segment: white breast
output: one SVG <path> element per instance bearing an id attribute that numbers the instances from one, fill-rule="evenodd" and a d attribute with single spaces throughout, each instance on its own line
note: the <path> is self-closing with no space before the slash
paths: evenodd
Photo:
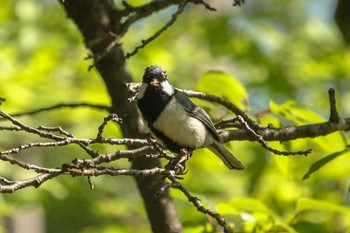
<path id="1" fill-rule="evenodd" d="M 175 92 L 174 88 L 170 84 L 167 80 L 164 80 L 161 84 L 163 90 L 166 94 L 170 96 L 174 94 Z"/>
<path id="2" fill-rule="evenodd" d="M 205 126 L 198 120 L 194 118 L 189 116 L 181 106 L 177 104 L 175 98 L 173 98 L 166 107 L 156 121 L 153 126 L 160 131 L 164 133 L 167 137 L 171 139 L 178 144 L 187 145 L 194 148 L 198 148 L 211 143 L 212 137 L 207 137 L 206 130 Z"/>

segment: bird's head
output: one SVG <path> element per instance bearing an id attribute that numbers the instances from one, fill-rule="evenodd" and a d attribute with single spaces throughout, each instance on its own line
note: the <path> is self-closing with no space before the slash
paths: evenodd
<path id="1" fill-rule="evenodd" d="M 168 94 L 168 95 L 172 95 L 174 93 L 174 89 L 170 84 L 167 79 L 167 75 L 165 71 L 159 66 L 155 65 L 156 66 L 151 66 L 147 67 L 143 76 L 142 82 L 148 86 L 149 88 L 161 90 Z"/>
<path id="2" fill-rule="evenodd" d="M 162 82 L 167 81 L 167 75 L 165 71 L 159 66 L 149 66 L 151 67 L 147 67 L 143 76 L 143 83 L 145 83 L 154 86 L 159 86 Z"/>

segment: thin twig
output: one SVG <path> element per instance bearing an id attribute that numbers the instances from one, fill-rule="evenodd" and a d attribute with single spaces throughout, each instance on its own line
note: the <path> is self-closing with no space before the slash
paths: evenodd
<path id="1" fill-rule="evenodd" d="M 11 184 L 7 185 L 0 185 L 0 193 L 12 193 L 16 191 L 24 188 L 31 187 L 31 186 L 37 188 L 43 183 L 50 179 L 51 179 L 61 174 L 57 173 L 51 173 L 49 174 L 43 174 L 33 178 L 28 179 L 21 181 L 11 181 Z"/>
<path id="2" fill-rule="evenodd" d="M 330 115 L 329 120 L 330 122 L 339 123 L 340 119 L 339 115 L 337 111 L 336 103 L 335 90 L 332 88 L 330 88 L 328 92 L 329 96 L 330 108 Z"/>
<path id="3" fill-rule="evenodd" d="M 243 5 L 245 1 L 243 0 L 234 0 L 233 6 L 242 6 Z"/>
<path id="4" fill-rule="evenodd" d="M 143 48 L 159 36 L 174 23 L 179 15 L 181 14 L 187 3 L 187 0 L 183 0 L 179 5 L 177 10 L 172 16 L 170 20 L 160 29 L 156 32 L 150 37 L 141 41 L 141 45 L 137 46 L 134 50 L 129 53 L 126 53 L 125 58 L 128 59 L 137 53 L 139 49 Z"/>
<path id="5" fill-rule="evenodd" d="M 164 175 L 168 175 L 170 171 L 160 168 L 156 168 L 140 170 L 134 169 L 120 169 L 97 167 L 99 168 L 81 169 L 74 168 L 66 167 L 68 168 L 53 169 L 47 173 L 28 179 L 20 181 L 10 181 L 4 178 L 1 178 L 0 181 L 6 181 L 4 182 L 0 182 L 0 193 L 12 193 L 18 190 L 32 186 L 38 188 L 42 184 L 48 180 L 61 175 L 82 176 L 88 176 L 86 177 L 107 175 L 116 176 L 143 176 Z"/>
<path id="6" fill-rule="evenodd" d="M 217 103 L 225 107 L 236 115 L 240 115 L 249 126 L 251 128 L 254 130 L 258 130 L 259 129 L 264 127 L 260 126 L 248 117 L 245 113 L 245 112 L 229 101 L 225 99 L 213 95 L 200 92 L 196 92 L 191 90 L 187 90 L 177 89 L 177 90 L 186 94 L 187 96 L 206 100 L 208 101 Z"/>
<path id="7" fill-rule="evenodd" d="M 200 4 L 204 6 L 207 10 L 213 11 L 217 11 L 216 9 L 211 6 L 207 3 L 202 0 L 192 0 L 191 2 L 195 4 Z"/>
<path id="8" fill-rule="evenodd" d="M 0 126 L 0 131 L 20 131 L 23 130 L 19 127 L 13 126 Z"/>
<path id="9" fill-rule="evenodd" d="M 98 132 L 96 138 L 96 140 L 102 139 L 102 136 L 104 129 L 108 123 L 108 122 L 113 120 L 114 121 L 118 123 L 122 124 L 122 122 L 123 122 L 121 118 L 119 118 L 117 114 L 113 113 L 109 115 L 110 116 L 105 117 L 103 122 L 98 128 Z"/>
<path id="10" fill-rule="evenodd" d="M 2 97 L 0 97 L 0 105 L 1 107 L 2 103 L 6 101 L 6 98 Z"/>
<path id="11" fill-rule="evenodd" d="M 17 117 L 31 115 L 37 114 L 42 112 L 47 111 L 55 110 L 63 108 L 69 108 L 86 107 L 95 109 L 100 110 L 109 111 L 111 107 L 104 105 L 81 102 L 79 103 L 61 103 L 50 106 L 37 109 L 25 112 L 11 114 L 12 117 Z M 0 120 L 1 122 L 1 118 Z"/>
<path id="12" fill-rule="evenodd" d="M 54 134 L 45 132 L 36 128 L 30 127 L 22 123 L 11 116 L 7 114 L 2 111 L 0 111 L 0 116 L 9 121 L 14 125 L 29 133 L 37 135 L 43 138 L 45 138 L 52 139 L 56 141 L 60 141 L 65 139 L 66 138 L 62 136 L 58 136 Z"/>
<path id="13" fill-rule="evenodd" d="M 168 177 L 171 181 L 171 183 L 167 183 L 166 185 L 161 188 L 161 192 L 163 192 L 167 189 L 170 188 L 174 188 L 179 190 L 187 197 L 189 202 L 193 204 L 193 205 L 198 211 L 202 213 L 210 216 L 216 220 L 219 225 L 223 228 L 224 233 L 232 233 L 232 231 L 228 226 L 226 220 L 219 214 L 207 208 L 205 208 L 201 201 L 198 197 L 192 195 L 189 190 L 188 190 L 180 183 L 176 180 L 175 176 L 170 175 L 173 173 L 169 173 Z"/>
<path id="14" fill-rule="evenodd" d="M 304 155 L 306 156 L 312 152 L 312 150 L 310 149 L 303 151 L 290 152 L 286 151 L 280 151 L 269 146 L 267 142 L 264 140 L 262 136 L 258 134 L 252 129 L 249 126 L 239 114 L 237 117 L 237 118 L 239 121 L 251 135 L 255 137 L 258 142 L 266 149 L 271 152 L 278 155 L 282 155 L 286 156 L 293 155 Z"/>
<path id="15" fill-rule="evenodd" d="M 234 127 L 239 128 L 241 125 L 237 123 L 238 121 L 237 117 L 234 117 L 234 118 L 226 120 L 224 120 L 224 119 L 216 123 L 215 122 L 215 126 L 217 129 L 221 129 L 230 127 Z"/>
<path id="16" fill-rule="evenodd" d="M 147 139 L 148 142 L 150 146 L 158 152 L 161 158 L 162 157 L 170 160 L 174 158 L 174 156 L 168 154 L 165 150 L 156 140 L 149 136 Z"/>
<path id="17" fill-rule="evenodd" d="M 42 126 L 37 127 L 37 129 L 42 130 L 44 130 L 50 132 L 57 132 L 68 137 L 73 138 L 75 137 L 70 133 L 66 131 L 62 128 L 60 126 L 56 127 L 50 127 L 44 126 L 40 125 Z"/>
<path id="18" fill-rule="evenodd" d="M 31 164 L 22 162 L 4 155 L 0 155 L 0 160 L 5 161 L 22 168 L 26 170 L 30 170 L 34 171 L 38 173 L 53 173 L 59 171 L 51 168 L 47 168 Z"/>
<path id="19" fill-rule="evenodd" d="M 105 163 L 107 163 L 118 159 L 125 158 L 130 159 L 134 159 L 138 157 L 145 156 L 148 154 L 156 153 L 155 152 L 155 150 L 151 147 L 147 146 L 139 148 L 124 150 L 119 150 L 115 152 L 105 154 L 101 154 L 98 156 L 92 159 L 92 162 L 96 164 Z"/>

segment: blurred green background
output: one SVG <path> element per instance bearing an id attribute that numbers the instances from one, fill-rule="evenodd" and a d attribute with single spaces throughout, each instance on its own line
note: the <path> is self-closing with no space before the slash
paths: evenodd
<path id="1" fill-rule="evenodd" d="M 129 68 L 136 81 L 140 81 L 146 66 L 157 64 L 167 70 L 171 83 L 180 88 L 198 90 L 215 94 L 229 99 L 253 115 L 260 115 L 254 119 L 265 125 L 272 123 L 275 127 L 323 122 L 328 119 L 329 106 L 327 90 L 332 86 L 336 91 L 340 115 L 350 117 L 350 50 L 344 43 L 333 19 L 335 1 L 273 0 L 267 1 L 249 0 L 240 8 L 231 6 L 232 1 L 217 0 L 210 3 L 219 10 L 211 13 L 200 6 L 189 5 L 170 29 L 127 61 Z M 231 142 L 226 145 L 247 166 L 245 171 L 228 171 L 216 157 L 205 149 L 198 150 L 187 164 L 188 172 L 181 183 L 202 200 L 205 206 L 222 214 L 238 232 L 350 232 L 350 199 L 349 195 L 350 175 L 350 154 L 346 148 L 349 135 L 337 132 L 327 136 L 314 139 L 300 139 L 292 142 L 270 143 L 274 148 L 284 150 L 301 150 L 312 148 L 314 152 L 310 156 L 283 157 L 271 154 L 254 142 Z M 87 68 L 93 61 L 84 59 L 88 52 L 76 27 L 67 17 L 63 9 L 57 1 L 41 0 L 4 0 L 0 9 L 0 96 L 8 99 L 1 108 L 8 114 L 27 111 L 60 103 L 85 102 L 109 105 L 109 99 L 103 83 L 94 69 L 88 73 Z M 128 232 L 142 233 L 150 231 L 142 201 L 131 177 L 102 177 L 92 178 L 96 188 L 91 191 L 85 178 L 65 176 L 48 181 L 38 189 L 30 188 L 11 194 L 0 194 L 0 232 L 30 232 L 17 230 L 15 223 L 26 219 L 29 213 L 36 213 L 43 222 L 29 224 L 39 226 L 37 232 L 59 233 Z M 77 137 L 86 138 L 94 137 L 100 124 L 108 113 L 84 108 L 74 109 L 62 109 L 19 118 L 23 122 L 32 126 L 60 126 Z M 14 156 L 22 161 L 53 167 L 88 156 L 76 147 L 70 146 L 65 148 L 49 149 L 32 149 Z M 197 212 L 182 194 L 171 190 L 185 233 L 216 232 L 215 221 Z M 125 51 L 129 52 L 162 26 L 176 9 L 172 7 L 134 25 L 122 40 Z M 3 150 L 40 139 L 19 133 L 1 132 L 0 149 Z M 21 170 L 5 162 L 0 162 L 0 176 L 16 180 L 25 179 L 36 174 Z M 198 101 L 212 115 L 214 122 L 231 116 L 218 106 Z M 314 163 L 328 156 L 333 159 L 310 176 L 305 176 Z M 117 126 L 109 124 L 105 136 L 117 138 L 122 136 Z M 130 167 L 127 161 L 113 162 L 113 167 Z M 113 152 L 118 147 L 104 146 L 99 151 Z M 128 3 L 138 5 L 147 1 L 132 0 Z M 213 90 L 212 83 L 213 79 L 221 80 Z M 270 107 L 271 112 L 263 115 L 258 113 Z M 211 70 L 224 72 L 207 74 Z"/>

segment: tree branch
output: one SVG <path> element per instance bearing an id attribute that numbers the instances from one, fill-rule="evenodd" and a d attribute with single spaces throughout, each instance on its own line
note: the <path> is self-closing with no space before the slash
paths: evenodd
<path id="1" fill-rule="evenodd" d="M 137 46 L 132 52 L 126 54 L 125 57 L 127 59 L 136 54 L 137 53 L 139 49 L 143 48 L 148 44 L 157 38 L 162 33 L 174 23 L 175 23 L 176 20 L 178 16 L 184 9 L 187 3 L 187 0 L 182 0 L 178 7 L 177 11 L 173 14 L 170 20 L 160 29 L 156 32 L 150 37 L 141 41 L 141 45 Z"/>
<path id="2" fill-rule="evenodd" d="M 300 138 L 313 138 L 321 136 L 325 136 L 334 132 L 339 131 L 350 131 L 350 118 L 345 118 L 341 119 L 339 123 L 327 122 L 315 124 L 311 124 L 300 126 L 288 126 L 281 128 L 266 128 L 257 130 L 256 133 L 263 137 L 264 141 L 287 141 L 294 140 Z M 245 130 L 230 130 L 221 132 L 221 137 L 222 135 L 224 141 L 239 140 L 237 141 L 245 140 L 254 141 L 254 138 Z"/>
<path id="3" fill-rule="evenodd" d="M 157 168 L 141 170 L 131 169 L 119 169 L 98 167 L 98 168 L 79 169 L 68 167 L 67 168 L 42 170 L 43 174 L 37 176 L 26 180 L 18 181 L 10 181 L 4 178 L 0 177 L 0 193 L 12 193 L 16 191 L 24 188 L 33 187 L 38 188 L 42 184 L 47 181 L 53 178 L 61 175 L 82 176 L 86 176 L 88 177 L 95 176 L 95 177 L 104 175 L 117 176 L 135 176 L 133 177 L 142 176 L 169 175 L 169 171 L 161 168 Z"/>
<path id="4" fill-rule="evenodd" d="M 330 88 L 328 92 L 329 96 L 330 108 L 330 115 L 329 120 L 330 122 L 339 123 L 340 119 L 339 115 L 337 111 L 336 103 L 335 90 L 332 88 Z"/>
<path id="5" fill-rule="evenodd" d="M 164 185 L 160 191 L 163 192 L 167 189 L 172 188 L 180 190 L 187 198 L 189 202 L 193 204 L 193 205 L 197 210 L 197 211 L 209 216 L 210 216 L 216 220 L 219 225 L 223 228 L 224 233 L 232 233 L 232 231 L 229 227 L 225 219 L 219 214 L 207 208 L 205 208 L 201 201 L 198 197 L 192 195 L 190 191 L 184 187 L 181 183 L 178 182 L 174 176 L 171 176 L 171 172 L 168 177 L 171 181 L 171 183 L 168 183 Z"/>
<path id="6" fill-rule="evenodd" d="M 243 125 L 247 133 L 248 132 L 251 136 L 255 137 L 256 141 L 258 141 L 264 148 L 273 153 L 277 155 L 286 155 L 284 156 L 293 155 L 305 155 L 305 156 L 311 153 L 312 150 L 310 149 L 303 151 L 290 152 L 284 151 L 280 151 L 273 148 L 268 145 L 268 144 L 261 135 L 257 133 L 252 129 L 249 126 L 239 114 L 237 117 L 237 118 L 241 125 Z"/>
<path id="7" fill-rule="evenodd" d="M 181 232 L 181 225 L 178 219 L 171 199 L 166 188 L 160 198 L 154 196 L 164 185 L 164 178 L 169 176 L 174 186 L 179 189 L 188 197 L 190 201 L 198 210 L 215 218 L 225 230 L 226 223 L 219 215 L 203 207 L 198 198 L 194 197 L 180 184 L 175 180 L 177 171 L 160 168 L 159 157 L 171 160 L 173 157 L 163 152 L 159 153 L 160 148 L 145 140 L 132 138 L 144 138 L 140 131 L 137 123 L 139 119 L 134 105 L 128 102 L 128 90 L 124 84 L 133 81 L 126 66 L 124 52 L 119 43 L 120 36 L 124 35 L 131 24 L 140 19 L 154 12 L 165 8 L 165 4 L 177 4 L 184 3 L 183 7 L 180 6 L 168 23 L 170 25 L 183 10 L 187 2 L 199 3 L 210 9 L 209 5 L 202 0 L 174 1 L 153 1 L 148 4 L 164 4 L 156 10 L 146 12 L 146 7 L 140 11 L 124 3 L 125 12 L 116 9 L 112 0 L 60 0 L 70 18 L 76 23 L 84 38 L 86 46 L 91 50 L 94 64 L 104 81 L 112 101 L 112 108 L 104 109 L 116 114 L 124 119 L 122 129 L 125 139 L 111 139 L 103 138 L 103 131 L 109 120 L 116 120 L 113 116 L 107 117 L 99 127 L 96 138 L 90 139 L 78 139 L 68 132 L 58 127 L 51 128 L 42 126 L 35 128 L 26 125 L 1 111 L 0 116 L 11 122 L 13 126 L 1 126 L 0 130 L 13 131 L 23 131 L 46 139 L 53 140 L 53 142 L 32 142 L 6 151 L 0 155 L 2 160 L 23 168 L 38 172 L 38 176 L 22 181 L 12 181 L 0 176 L 0 192 L 12 192 L 29 186 L 38 187 L 48 180 L 60 175 L 83 176 L 87 177 L 105 175 L 125 175 L 134 176 L 143 199 L 154 232 Z M 297 134 L 293 130 L 309 135 L 319 136 L 320 130 L 310 133 L 316 127 L 335 130 L 349 130 L 349 119 L 337 118 L 335 104 L 331 109 L 330 121 L 319 125 L 301 126 L 290 128 L 286 127 L 281 129 L 267 128 L 260 126 L 253 121 L 241 110 L 228 101 L 214 96 L 184 90 L 190 96 L 204 99 L 221 104 L 236 114 L 244 127 L 231 131 L 223 131 L 224 140 L 236 140 L 232 133 L 237 134 L 241 132 L 245 134 L 247 140 L 257 140 L 261 142 L 269 140 L 269 136 L 283 142 L 287 137 L 296 138 Z M 47 168 L 21 162 L 6 155 L 14 154 L 32 147 L 40 147 L 63 146 L 70 144 L 77 144 L 92 158 L 80 160 L 75 160 L 58 168 Z M 123 144 L 128 145 L 130 149 L 103 154 L 93 150 L 88 146 L 94 143 Z M 117 169 L 98 165 L 122 158 L 132 159 L 132 169 Z M 159 35 L 168 27 L 166 25 L 151 37 L 150 42 Z M 233 5 L 240 5 L 244 0 L 234 0 Z M 127 18 L 122 26 L 122 17 Z M 229 228 L 224 231 L 229 232 Z"/>
<path id="8" fill-rule="evenodd" d="M 224 99 L 208 94 L 186 90 L 180 90 L 190 97 L 200 98 L 208 101 L 218 103 L 230 110 L 238 116 L 241 116 L 242 118 L 248 125 L 251 128 L 266 141 L 287 141 L 299 138 L 312 138 L 320 136 L 324 136 L 336 131 L 346 131 L 350 130 L 350 118 L 340 118 L 335 106 L 336 100 L 335 102 L 334 90 L 330 89 L 329 93 L 330 103 L 330 121 L 324 123 L 312 124 L 301 126 L 289 126 L 279 129 L 271 127 L 264 127 L 259 125 L 249 118 L 241 109 Z M 233 140 L 244 140 L 255 141 L 256 139 L 246 130 L 239 129 L 241 130 L 232 130 L 221 132 L 221 136 L 225 142 Z"/>
<path id="9" fill-rule="evenodd" d="M 129 27 L 134 23 L 137 21 L 150 15 L 165 9 L 173 5 L 178 5 L 179 7 L 184 4 L 186 5 L 186 4 L 190 2 L 196 4 L 202 4 L 206 9 L 214 11 L 216 10 L 202 0 L 168 0 L 166 1 L 152 1 L 141 6 L 135 7 L 132 6 L 125 1 L 122 1 L 123 5 L 124 5 L 125 9 L 121 10 L 117 10 L 116 13 L 117 14 L 122 17 L 129 17 L 129 18 L 125 20 L 121 27 L 120 35 L 124 35 Z"/>
<path id="10" fill-rule="evenodd" d="M 157 187 L 157 191 L 161 193 L 167 193 L 168 188 L 174 188 L 180 190 L 188 199 L 198 211 L 214 218 L 226 233 L 232 232 L 227 223 L 218 213 L 204 207 L 199 198 L 194 196 L 180 183 L 176 180 L 183 174 L 185 163 L 190 156 L 185 152 L 181 153 L 175 157 L 164 151 L 154 140 L 134 139 L 127 138 L 119 139 L 104 138 L 103 135 L 104 130 L 109 121 L 113 121 L 123 125 L 123 121 L 115 114 L 111 114 L 103 119 L 102 123 L 98 128 L 98 132 L 96 138 L 88 139 L 79 139 L 70 133 L 60 127 L 49 127 L 41 126 L 34 128 L 24 124 L 13 117 L 0 110 L 0 116 L 11 123 L 15 126 L 0 127 L 1 130 L 8 131 L 23 131 L 27 133 L 36 135 L 42 138 L 54 140 L 51 142 L 33 142 L 0 152 L 0 160 L 4 161 L 24 169 L 34 171 L 40 175 L 25 180 L 17 181 L 12 181 L 0 176 L 0 193 L 11 193 L 24 188 L 30 187 L 34 187 L 38 188 L 41 184 L 55 177 L 63 175 L 80 176 L 86 176 L 91 189 L 94 187 L 90 177 L 103 175 L 120 176 L 131 176 L 154 180 L 154 176 L 159 180 L 170 179 L 171 183 L 164 184 L 158 183 Z M 274 149 L 269 146 L 266 141 L 276 140 L 283 141 L 306 137 L 314 137 L 322 135 L 326 135 L 332 132 L 342 130 L 350 130 L 350 118 L 340 118 L 336 108 L 336 102 L 334 89 L 329 89 L 330 111 L 330 118 L 329 122 L 299 126 L 290 126 L 278 129 L 271 127 L 263 127 L 258 125 L 250 119 L 247 115 L 241 116 L 242 111 L 230 102 L 215 96 L 191 91 L 182 91 L 190 96 L 199 98 L 218 103 L 237 114 L 237 118 L 235 118 L 230 121 L 220 123 L 223 128 L 227 122 L 230 126 L 237 121 L 243 127 L 236 130 L 222 130 L 221 135 L 225 141 L 232 140 L 244 140 L 258 141 L 266 149 L 276 154 L 288 155 L 307 154 L 312 151 L 286 152 L 282 152 Z M 68 164 L 64 164 L 58 168 L 48 168 L 22 162 L 14 158 L 7 156 L 34 147 L 52 147 L 65 146 L 69 144 L 77 144 L 88 154 L 93 158 L 89 159 L 76 159 Z M 142 157 L 150 160 L 154 158 L 164 158 L 171 161 L 163 168 L 156 166 L 151 168 L 135 169 L 116 169 L 112 167 L 104 167 L 99 165 L 124 158 L 131 160 L 136 160 Z M 93 150 L 88 145 L 97 143 L 116 145 L 127 145 L 138 148 L 126 150 L 120 150 L 109 153 L 103 154 Z M 138 85 L 132 84 L 127 86 L 133 91 L 137 91 Z M 257 130 L 251 128 L 246 119 L 248 119 Z"/>
<path id="11" fill-rule="evenodd" d="M 98 110 L 109 111 L 110 111 L 110 107 L 109 106 L 96 104 L 80 102 L 81 103 L 61 103 L 50 106 L 37 109 L 25 112 L 11 114 L 12 117 L 18 117 L 23 116 L 32 115 L 44 112 L 45 111 L 50 111 L 59 109 L 64 108 L 71 108 L 86 107 Z"/>
<path id="12" fill-rule="evenodd" d="M 169 0 L 165 1 L 152 1 L 141 6 L 135 7 L 124 1 L 121 1 L 125 9 L 117 9 L 115 8 L 112 10 L 116 19 L 114 20 L 115 24 L 112 30 L 108 32 L 110 36 L 114 38 L 103 50 L 97 53 L 87 55 L 86 59 L 94 58 L 94 63 L 89 66 L 88 70 L 90 70 L 95 66 L 97 62 L 104 58 L 107 54 L 111 52 L 116 45 L 120 46 L 119 42 L 122 37 L 126 34 L 130 26 L 140 19 L 147 17 L 152 14 L 167 8 L 173 5 L 178 5 L 178 9 L 172 16 L 169 22 L 147 39 L 142 40 L 140 45 L 134 48 L 134 50 L 126 54 L 124 58 L 127 59 L 136 54 L 139 49 L 143 48 L 152 41 L 154 40 L 163 32 L 175 22 L 178 15 L 182 12 L 186 5 L 190 2 L 196 4 L 200 4 L 204 6 L 207 10 L 215 11 L 216 9 L 212 7 L 208 4 L 201 0 Z M 242 0 L 235 0 L 233 6 L 240 6 L 244 1 Z M 123 21 L 122 23 L 122 18 L 127 18 Z"/>
<path id="13" fill-rule="evenodd" d="M 304 151 L 290 152 L 279 151 L 272 148 L 267 144 L 267 141 L 288 141 L 300 138 L 312 138 L 320 136 L 324 136 L 337 131 L 350 131 L 350 118 L 340 118 L 336 108 L 336 104 L 335 91 L 332 89 L 329 90 L 330 112 L 330 117 L 328 122 L 298 126 L 287 126 L 282 128 L 264 127 L 259 125 L 247 116 L 245 112 L 230 102 L 222 98 L 209 94 L 188 90 L 177 89 L 177 90 L 186 94 L 187 96 L 201 99 L 219 104 L 223 106 L 234 113 L 238 117 L 228 120 L 219 122 L 217 126 L 221 129 L 227 127 L 235 127 L 238 129 L 232 130 L 224 130 L 220 131 L 223 142 L 248 140 L 249 141 L 257 141 L 264 146 L 263 147 L 276 154 L 285 155 L 295 155 L 299 154 L 306 155 L 312 152 L 310 149 Z M 141 84 L 133 83 L 129 83 L 127 86 L 134 95 L 129 101 L 133 101 L 135 96 Z M 236 121 L 241 124 L 237 126 Z"/>

